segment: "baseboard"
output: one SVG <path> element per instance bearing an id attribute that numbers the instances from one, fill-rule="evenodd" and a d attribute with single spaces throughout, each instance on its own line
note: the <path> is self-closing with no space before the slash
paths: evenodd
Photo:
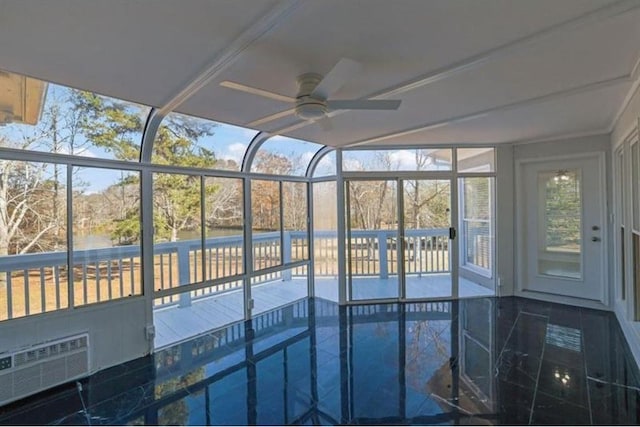
<path id="1" fill-rule="evenodd" d="M 611 311 L 611 307 L 608 306 L 599 301 L 578 298 L 532 291 L 524 291 L 516 290 L 513 295 L 515 296 L 534 299 L 548 302 L 564 304 L 575 306 L 602 310 Z"/>
<path id="2" fill-rule="evenodd" d="M 637 365 L 640 366 L 640 322 L 631 322 L 626 318 L 626 314 L 623 308 L 616 304 L 615 307 L 614 312 L 622 330 Z"/>

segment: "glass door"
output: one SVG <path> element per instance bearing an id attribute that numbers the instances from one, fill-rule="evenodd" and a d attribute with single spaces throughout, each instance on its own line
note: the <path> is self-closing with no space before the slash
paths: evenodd
<path id="1" fill-rule="evenodd" d="M 368 180 L 354 179 L 346 181 L 346 230 L 347 234 L 346 251 L 348 287 L 350 300 L 393 299 L 399 298 L 398 247 L 400 243 L 398 223 L 398 181 L 394 179 L 386 180 Z"/>
<path id="2" fill-rule="evenodd" d="M 402 252 L 405 293 L 406 299 L 419 298 L 440 298 L 453 296 L 453 256 L 454 245 L 450 239 L 454 237 L 451 222 L 452 185 L 450 179 L 408 179 L 401 181 L 402 191 L 402 236 L 403 248 Z"/>

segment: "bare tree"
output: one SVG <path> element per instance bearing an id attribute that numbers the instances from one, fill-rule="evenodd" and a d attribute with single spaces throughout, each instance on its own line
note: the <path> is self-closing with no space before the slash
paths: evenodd
<path id="1" fill-rule="evenodd" d="M 50 249 L 55 249 L 59 242 L 55 241 L 43 241 L 42 238 L 50 231 L 60 227 L 62 222 L 58 212 L 54 210 L 52 181 L 45 178 L 47 170 L 47 164 L 25 162 L 9 160 L 0 160 L 0 256 L 27 253 L 35 247 Z"/>

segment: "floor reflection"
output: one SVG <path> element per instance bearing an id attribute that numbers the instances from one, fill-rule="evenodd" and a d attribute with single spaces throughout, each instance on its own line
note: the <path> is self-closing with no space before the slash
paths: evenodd
<path id="1" fill-rule="evenodd" d="M 516 298 L 479 298 L 446 302 L 379 304 L 342 307 L 322 299 L 302 299 L 292 304 L 165 349 L 153 355 L 99 373 L 86 380 L 80 393 L 69 386 L 0 408 L 0 424 L 159 424 L 163 425 L 352 424 L 637 424 L 640 403 L 639 374 L 613 314 Z"/>

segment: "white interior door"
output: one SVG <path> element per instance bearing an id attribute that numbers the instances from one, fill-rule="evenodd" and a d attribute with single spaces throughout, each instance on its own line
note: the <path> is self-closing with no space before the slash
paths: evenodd
<path id="1" fill-rule="evenodd" d="M 522 163 L 518 203 L 520 210 L 520 234 L 519 238 L 521 277 L 521 290 L 534 291 L 604 302 L 605 270 L 605 202 L 603 178 L 603 158 L 598 154 L 561 160 L 526 162 Z"/>

